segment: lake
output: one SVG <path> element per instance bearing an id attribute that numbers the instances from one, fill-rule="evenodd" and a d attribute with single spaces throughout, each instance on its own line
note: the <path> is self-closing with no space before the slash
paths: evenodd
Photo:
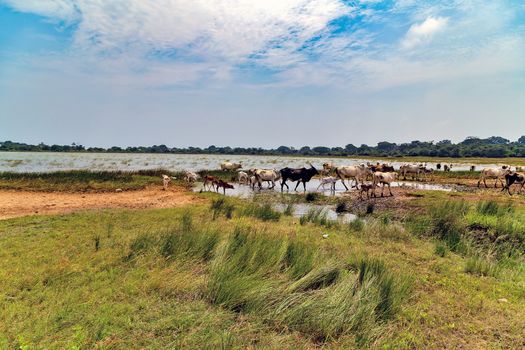
<path id="1" fill-rule="evenodd" d="M 64 153 L 42 152 L 0 152 L 0 171 L 23 172 L 48 172 L 64 170 L 133 170 L 163 168 L 174 171 L 189 170 L 195 171 L 205 169 L 218 169 L 221 161 L 242 162 L 244 168 L 272 168 L 279 169 L 285 167 L 298 167 L 307 166 L 307 162 L 312 162 L 316 167 L 321 168 L 323 163 L 330 162 L 339 165 L 347 165 L 358 164 L 369 161 L 373 163 L 386 161 L 372 158 L 366 160 L 353 158 L 327 157 L 293 157 L 258 155 L 225 155 L 159 154 L 104 153 Z M 480 165 L 472 163 L 460 163 L 454 163 L 453 170 L 468 170 L 471 165 Z M 405 162 L 404 160 L 394 161 L 389 161 L 397 168 Z M 495 164 L 485 164 L 480 167 L 498 166 Z M 426 163 L 430 167 L 435 168 L 436 163 Z"/>

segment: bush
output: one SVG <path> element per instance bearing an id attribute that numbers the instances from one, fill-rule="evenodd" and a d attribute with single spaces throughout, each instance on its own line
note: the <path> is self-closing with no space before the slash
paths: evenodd
<path id="1" fill-rule="evenodd" d="M 314 202 L 320 197 L 318 193 L 314 192 L 308 192 L 305 197 L 305 200 L 308 202 Z"/>

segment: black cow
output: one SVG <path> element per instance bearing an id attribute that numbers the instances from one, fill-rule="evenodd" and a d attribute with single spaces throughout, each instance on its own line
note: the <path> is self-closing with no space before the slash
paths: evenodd
<path id="1" fill-rule="evenodd" d="M 312 177 L 318 174 L 317 170 L 312 164 L 310 168 L 295 168 L 297 169 L 287 167 L 280 170 L 282 180 L 281 181 L 281 191 L 282 193 L 285 185 L 289 191 L 289 187 L 286 183 L 287 180 L 291 180 L 293 182 L 297 181 L 296 187 L 295 187 L 294 191 L 296 191 L 298 186 L 301 182 L 303 183 L 304 191 L 306 191 L 306 183 L 310 181 Z"/>
<path id="2" fill-rule="evenodd" d="M 510 173 L 505 175 L 506 184 L 504 188 L 503 186 L 502 191 L 508 190 L 507 191 L 511 196 L 510 188 L 514 183 L 519 184 L 521 185 L 518 191 L 518 194 L 520 194 L 522 190 L 525 185 L 525 174 L 521 173 L 513 172 L 515 173 Z"/>

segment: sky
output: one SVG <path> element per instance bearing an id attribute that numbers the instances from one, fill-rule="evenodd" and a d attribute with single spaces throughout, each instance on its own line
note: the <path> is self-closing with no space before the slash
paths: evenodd
<path id="1" fill-rule="evenodd" d="M 281 146 L 343 146 L 349 143 L 373 145 L 380 141 L 405 142 L 413 140 L 436 141 L 444 139 L 460 141 L 469 136 L 488 137 L 496 134 L 514 140 L 525 133 L 525 0 L 515 0 L 148 0 L 0 0 L 0 139 L 31 143 L 69 144 L 73 142 L 87 146 L 129 146 L 165 144 L 171 147 L 206 146 L 274 147 Z"/>

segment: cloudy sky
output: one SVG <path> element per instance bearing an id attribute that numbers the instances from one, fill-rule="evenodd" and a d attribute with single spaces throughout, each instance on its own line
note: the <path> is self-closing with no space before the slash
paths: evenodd
<path id="1" fill-rule="evenodd" d="M 200 146 L 217 145 L 273 147 L 278 146 L 373 144 L 383 140 L 398 142 L 416 140 L 462 139 L 466 137 L 500 135 L 514 140 L 525 133 L 525 1 L 515 0 L 166 0 L 0 0 L 0 140 L 67 144 L 74 142 L 90 146 L 166 144 L 170 146 Z"/>

